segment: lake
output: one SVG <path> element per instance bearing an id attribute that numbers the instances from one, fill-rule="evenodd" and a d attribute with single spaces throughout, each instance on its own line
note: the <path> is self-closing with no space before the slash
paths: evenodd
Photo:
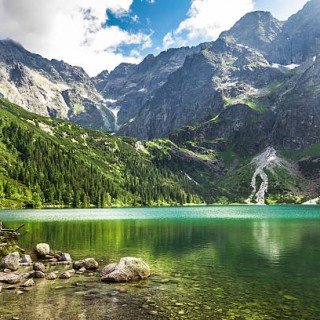
<path id="1" fill-rule="evenodd" d="M 10 210 L 0 211 L 0 219 L 9 227 L 15 227 L 25 222 L 25 233 L 21 238 L 20 245 L 30 252 L 38 242 L 48 242 L 52 248 L 70 253 L 74 259 L 93 257 L 101 261 L 101 266 L 126 256 L 142 257 L 151 266 L 153 275 L 149 280 L 128 284 L 102 284 L 97 277 L 75 276 L 69 280 L 37 281 L 37 286 L 30 291 L 20 296 L 8 291 L 0 293 L 0 319 L 10 319 L 14 316 L 26 319 L 197 319 L 320 319 L 320 206 L 213 206 L 209 207 L 152 208 L 93 210 Z"/>

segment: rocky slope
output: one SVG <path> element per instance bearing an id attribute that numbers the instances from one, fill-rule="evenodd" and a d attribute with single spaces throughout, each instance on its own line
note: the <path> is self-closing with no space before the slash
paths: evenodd
<path id="1" fill-rule="evenodd" d="M 166 137 L 173 131 L 184 126 L 201 124 L 215 118 L 226 110 L 229 106 L 244 105 L 252 109 L 265 109 L 267 120 L 262 120 L 268 123 L 263 129 L 262 139 L 266 141 L 273 141 L 278 147 L 288 147 L 288 143 L 280 139 L 290 133 L 291 148 L 295 140 L 293 137 L 297 129 L 302 136 L 299 143 L 303 148 L 317 139 L 317 132 L 313 133 L 313 141 L 302 143 L 303 133 L 298 123 L 300 118 L 297 112 L 303 113 L 304 124 L 308 123 L 307 117 L 316 112 L 311 105 L 315 105 L 305 85 L 301 84 L 301 73 L 306 72 L 305 78 L 310 73 L 309 69 L 320 50 L 320 25 L 316 15 L 320 13 L 320 0 L 312 0 L 306 4 L 304 8 L 284 22 L 280 22 L 269 13 L 260 11 L 247 14 L 228 31 L 222 33 L 217 41 L 203 45 L 200 52 L 188 56 L 182 67 L 169 76 L 167 82 L 160 87 L 143 105 L 136 108 L 136 114 L 130 121 L 119 128 L 119 134 L 136 136 L 142 139 L 152 139 L 158 137 Z M 291 115 L 292 119 L 283 119 L 291 106 L 291 102 L 298 104 L 304 99 L 308 101 L 304 108 Z M 318 122 L 316 114 L 311 122 L 314 132 Z M 267 121 L 271 117 L 276 124 L 276 129 Z M 236 118 L 238 111 L 233 107 L 235 114 L 229 116 Z M 228 132 L 228 128 L 222 126 L 221 130 Z M 287 121 L 287 126 L 282 125 L 282 121 Z M 247 122 L 245 116 L 242 121 Z M 291 122 L 295 121 L 292 127 Z"/>
<path id="2" fill-rule="evenodd" d="M 320 12 L 320 0 L 312 0 L 305 5 L 303 9 L 284 22 L 278 21 L 269 13 L 260 11 L 247 14 L 228 31 L 222 33 L 218 40 L 191 48 L 171 49 L 157 56 L 149 55 L 138 65 L 122 64 L 110 73 L 105 71 L 91 80 L 83 70 L 54 60 L 50 61 L 28 52 L 18 45 L 9 41 L 0 41 L 0 94 L 21 104 L 29 110 L 43 115 L 71 120 L 91 128 L 113 131 L 120 135 L 131 136 L 140 140 L 130 140 L 131 145 L 159 168 L 165 168 L 184 177 L 192 185 L 192 189 L 201 200 L 208 202 L 256 202 L 261 203 L 300 202 L 318 197 L 320 193 L 319 157 L 320 125 L 319 109 L 320 97 L 320 26 L 318 16 Z"/>
<path id="3" fill-rule="evenodd" d="M 113 111 L 116 116 L 117 126 L 118 129 L 134 120 L 137 115 L 139 110 L 147 101 L 153 97 L 157 89 L 161 88 L 167 81 L 170 75 L 182 66 L 187 56 L 191 55 L 200 51 L 202 44 L 197 47 L 184 47 L 176 49 L 170 49 L 161 53 L 157 56 L 149 55 L 138 65 L 130 64 L 121 64 L 116 69 L 109 73 L 105 70 L 92 80 L 101 94 L 107 99 L 108 105 Z"/>
<path id="4" fill-rule="evenodd" d="M 20 45 L 10 40 L 0 40 L 0 95 L 18 104 L 31 111 L 41 115 L 70 120 L 91 128 L 105 130 L 113 130 L 113 115 L 105 106 L 104 99 L 96 89 L 90 78 L 82 68 L 71 66 L 61 61 L 53 60 L 50 61 L 38 55 L 29 52 Z"/>

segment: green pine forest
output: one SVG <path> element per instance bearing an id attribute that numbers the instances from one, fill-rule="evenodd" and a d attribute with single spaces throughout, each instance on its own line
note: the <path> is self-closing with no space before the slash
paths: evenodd
<path id="1" fill-rule="evenodd" d="M 156 152 L 154 156 L 151 145 L 149 151 L 144 147 L 140 150 L 134 146 L 138 143 L 130 138 L 119 138 L 100 132 L 89 130 L 65 121 L 42 117 L 28 112 L 16 105 L 10 103 L 4 99 L 0 99 L 0 208 L 12 208 L 27 207 L 31 208 L 52 207 L 70 207 L 77 208 L 100 207 L 176 205 L 205 203 L 198 185 L 191 181 L 174 166 L 164 167 Z"/>
<path id="2" fill-rule="evenodd" d="M 158 139 L 144 142 L 128 137 L 118 137 L 103 132 L 90 130 L 66 121 L 39 116 L 28 112 L 22 108 L 0 98 L 0 208 L 42 208 L 65 207 L 70 208 L 148 206 L 159 206 L 244 203 L 252 192 L 251 183 L 252 175 L 255 169 L 251 162 L 252 157 L 242 157 L 231 149 L 227 153 L 205 148 L 195 142 L 182 143 L 174 139 Z M 267 174 L 271 183 L 266 198 L 267 204 L 288 203 L 300 203 L 315 195 L 306 196 L 306 190 L 312 190 L 310 183 L 306 178 L 291 171 L 287 168 L 277 168 Z M 307 149 L 303 155 L 309 154 Z"/>

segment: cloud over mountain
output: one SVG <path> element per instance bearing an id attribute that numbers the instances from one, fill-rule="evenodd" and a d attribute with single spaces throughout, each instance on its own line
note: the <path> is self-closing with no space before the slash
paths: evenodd
<path id="1" fill-rule="evenodd" d="M 133 0 L 111 0 L 107 1 L 93 0 L 57 0 L 53 1 L 39 0 L 0 0 L 0 38 L 11 38 L 19 42 L 28 49 L 39 53 L 48 58 L 62 59 L 69 63 L 82 66 L 91 74 L 95 74 L 104 69 L 112 69 L 122 61 L 135 62 L 141 60 L 135 55 L 125 55 L 118 50 L 123 45 L 135 45 L 145 48 L 150 46 L 151 42 L 150 35 L 139 32 L 129 32 L 117 26 L 109 26 L 107 12 L 111 13 L 116 16 L 130 14 L 130 10 Z"/>
<path id="2" fill-rule="evenodd" d="M 254 4 L 252 0 L 241 0 L 243 1 L 233 0 L 216 1 L 208 0 L 193 0 L 186 19 L 181 22 L 176 30 L 168 33 L 164 38 L 163 43 L 164 47 L 169 47 L 177 44 L 181 45 L 194 44 L 204 41 L 208 41 L 215 40 L 221 32 L 229 28 L 242 16 L 246 13 L 253 10 Z"/>

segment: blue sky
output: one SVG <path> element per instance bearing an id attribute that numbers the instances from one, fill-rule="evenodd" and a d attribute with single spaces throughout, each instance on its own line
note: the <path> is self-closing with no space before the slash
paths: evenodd
<path id="1" fill-rule="evenodd" d="M 215 40 L 221 32 L 229 28 L 247 12 L 255 10 L 264 10 L 271 11 L 276 18 L 284 20 L 304 6 L 307 0 L 51 0 L 0 0 L 0 38 L 10 38 L 20 43 L 27 49 L 50 59 L 53 58 L 63 60 L 73 65 L 81 66 L 91 75 L 95 75 L 105 69 L 112 70 L 122 62 L 138 63 L 149 53 L 156 54 L 171 47 L 196 45 L 202 42 Z"/>
<path id="2" fill-rule="evenodd" d="M 151 34 L 152 46 L 143 50 L 140 49 L 140 54 L 145 55 L 149 53 L 157 53 L 166 48 L 163 44 L 163 40 L 166 35 L 171 32 L 178 29 L 180 23 L 187 19 L 190 11 L 192 0 L 155 0 L 151 2 L 144 0 L 135 0 L 131 6 L 129 15 L 118 16 L 109 12 L 108 15 L 109 18 L 107 24 L 114 25 L 131 32 L 141 32 Z M 257 0 L 252 3 L 252 10 L 260 10 L 271 11 L 274 16 L 280 20 L 286 20 L 292 14 L 302 8 L 307 1 L 303 0 Z M 210 40 L 210 37 L 203 36 L 187 41 L 178 41 L 169 46 L 173 47 L 181 45 L 194 45 L 202 41 Z M 125 54 L 129 54 L 133 47 L 122 45 L 117 49 Z M 219 0 L 211 0 L 213 7 L 218 4 Z M 246 11 L 246 7 L 250 7 L 250 0 L 242 13 Z M 240 3 L 242 0 L 238 0 Z"/>

